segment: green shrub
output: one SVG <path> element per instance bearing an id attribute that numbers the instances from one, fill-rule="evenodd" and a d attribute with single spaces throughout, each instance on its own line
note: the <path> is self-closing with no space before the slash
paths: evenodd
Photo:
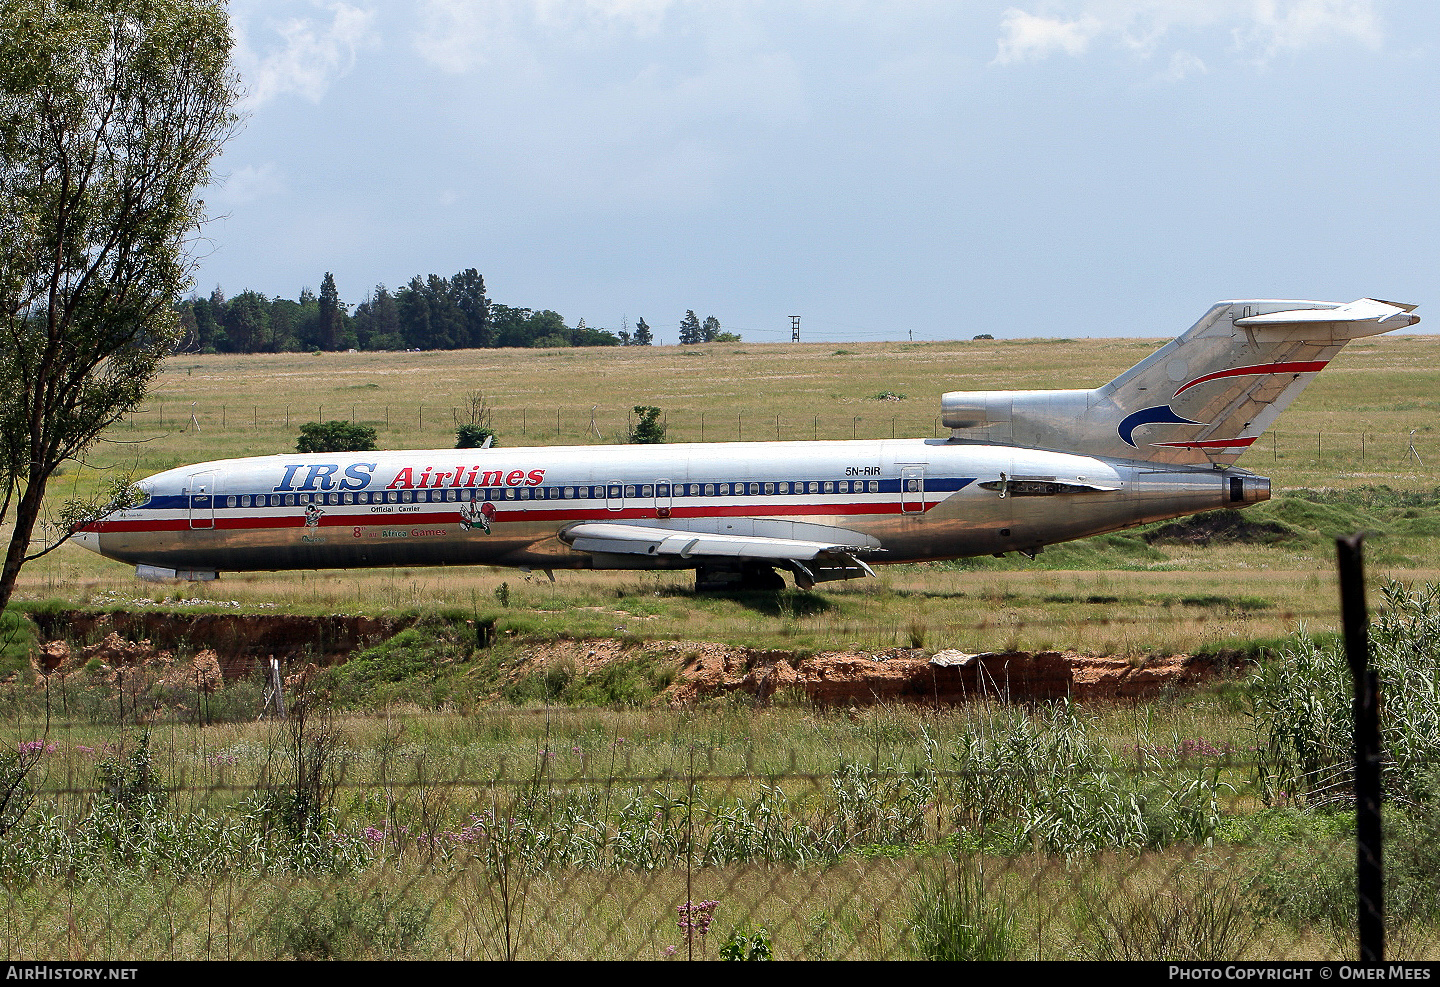
<path id="1" fill-rule="evenodd" d="M 630 436 L 630 442 L 638 444 L 659 444 L 665 441 L 666 426 L 661 422 L 662 409 L 652 406 L 634 406 L 633 410 L 637 418 Z"/>
<path id="2" fill-rule="evenodd" d="M 312 453 L 364 451 L 376 450 L 377 433 L 373 427 L 337 420 L 322 423 L 310 422 L 301 426 L 301 432 L 297 445 L 297 453 Z"/>
<path id="3" fill-rule="evenodd" d="M 490 441 L 490 447 L 497 445 L 496 434 L 492 428 L 476 423 L 467 423 L 459 427 L 456 432 L 457 440 L 456 449 L 479 448 L 484 447 L 487 437 Z"/>

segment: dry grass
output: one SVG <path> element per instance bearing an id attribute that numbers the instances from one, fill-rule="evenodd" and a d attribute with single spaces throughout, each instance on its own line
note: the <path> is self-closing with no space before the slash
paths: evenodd
<path id="1" fill-rule="evenodd" d="M 177 357 L 170 361 L 146 407 L 109 433 L 89 462 L 51 485 L 55 500 L 94 488 L 100 471 L 131 466 L 142 475 L 188 462 L 292 450 L 300 424 L 323 415 L 376 424 L 383 448 L 449 447 L 468 394 L 485 391 L 504 445 L 598 442 L 590 419 L 607 442 L 624 435 L 631 404 L 654 404 L 666 409 L 670 440 L 699 440 L 715 441 L 938 434 L 938 397 L 944 390 L 1094 385 L 1109 379 L 1156 347 L 1156 341 L 1104 339 L 845 344 L 715 344 L 696 347 Z M 770 605 L 692 597 L 689 574 L 559 573 L 557 585 L 509 571 L 475 568 L 227 575 L 215 586 L 179 586 L 183 596 L 331 612 L 400 610 L 438 605 L 494 608 L 496 588 L 508 583 L 511 613 L 526 614 L 535 632 L 719 639 L 786 647 L 891 647 L 923 634 L 927 648 L 1053 647 L 1113 653 L 1183 651 L 1220 640 L 1282 636 L 1303 622 L 1313 629 L 1334 627 L 1335 594 L 1329 550 L 1241 546 L 1199 549 L 1171 546 L 1160 561 L 1113 571 L 952 571 L 926 566 L 887 567 L 881 579 L 824 588 L 823 593 Z M 1434 432 L 1440 373 L 1440 337 L 1398 336 L 1349 346 L 1282 419 L 1277 439 L 1264 438 L 1242 464 L 1272 477 L 1279 488 L 1380 484 L 1425 491 L 1440 483 L 1440 433 Z M 177 588 L 139 585 L 127 568 L 68 545 L 22 572 L 20 594 L 97 603 L 177 596 Z M 1434 579 L 1440 560 L 1436 538 L 1415 538 L 1372 563 L 1373 578 Z M 1404 457 L 1410 428 L 1425 466 Z M 1226 599 L 1259 598 L 1264 606 L 1228 606 Z M 883 390 L 909 395 L 903 402 L 876 400 Z M 1185 605 L 1186 599 L 1213 598 L 1214 605 Z"/>

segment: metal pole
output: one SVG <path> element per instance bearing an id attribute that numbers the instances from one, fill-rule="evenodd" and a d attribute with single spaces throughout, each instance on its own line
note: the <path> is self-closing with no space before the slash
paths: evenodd
<path id="1" fill-rule="evenodd" d="M 1384 961 L 1384 929 L 1380 735 L 1378 711 L 1378 675 L 1369 667 L 1368 625 L 1363 574 L 1363 533 L 1336 539 L 1345 647 L 1353 684 L 1353 713 L 1354 717 L 1357 902 L 1360 962 L 1379 963 Z"/>

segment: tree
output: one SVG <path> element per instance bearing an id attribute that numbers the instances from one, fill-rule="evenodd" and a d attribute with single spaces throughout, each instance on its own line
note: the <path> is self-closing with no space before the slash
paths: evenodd
<path id="1" fill-rule="evenodd" d="M 697 316 L 693 310 L 687 310 L 686 316 L 681 322 L 679 332 L 679 343 L 684 344 L 695 344 L 704 341 L 703 330 Z"/>
<path id="2" fill-rule="evenodd" d="M 702 337 L 704 342 L 714 342 L 721 331 L 721 326 L 719 320 L 712 315 L 705 318 L 702 328 Z"/>
<path id="3" fill-rule="evenodd" d="M 326 272 L 323 279 L 319 297 L 319 344 L 321 349 L 331 351 L 339 349 L 343 331 L 343 308 L 339 299 L 337 287 L 332 273 Z"/>
<path id="4" fill-rule="evenodd" d="M 301 434 L 297 443 L 297 452 L 306 453 L 369 451 L 376 449 L 377 434 L 374 427 L 355 424 L 341 420 L 333 420 L 325 423 L 309 422 L 301 426 Z"/>
<path id="5" fill-rule="evenodd" d="M 468 414 L 469 420 L 458 427 L 456 448 L 476 448 L 485 447 L 487 438 L 492 448 L 496 443 L 497 435 L 492 427 L 492 410 L 483 392 L 478 390 L 472 390 L 467 396 Z"/>
<path id="6" fill-rule="evenodd" d="M 638 320 L 635 332 L 633 338 L 633 345 L 642 346 L 648 346 L 653 344 L 653 336 L 650 328 L 646 323 L 642 316 Z"/>
<path id="7" fill-rule="evenodd" d="M 482 348 L 492 346 L 489 318 L 490 301 L 485 295 L 484 279 L 475 268 L 470 268 L 456 274 L 451 282 L 451 290 L 463 319 L 465 330 L 461 345 L 465 347 Z"/>
<path id="8" fill-rule="evenodd" d="M 9 601 L 22 565 L 60 543 L 28 555 L 48 483 L 64 460 L 81 457 L 103 430 L 139 404 L 180 334 L 175 305 L 196 265 L 186 249 L 206 216 L 195 192 L 210 182 L 210 163 L 238 125 L 232 109 L 241 85 L 229 62 L 232 43 L 224 4 L 216 0 L 109 0 L 83 3 L 58 0 L 0 0 L 0 385 L 0 517 L 14 522 L 0 577 L 0 608 Z M 124 497 L 109 504 L 72 502 L 60 511 L 64 535 L 124 503 Z"/>
<path id="9" fill-rule="evenodd" d="M 652 406 L 634 406 L 633 410 L 637 418 L 630 436 L 630 442 L 638 444 L 659 444 L 665 441 L 666 426 L 661 422 L 662 409 Z"/>

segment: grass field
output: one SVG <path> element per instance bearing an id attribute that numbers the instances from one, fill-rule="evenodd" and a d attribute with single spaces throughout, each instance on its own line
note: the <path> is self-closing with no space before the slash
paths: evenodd
<path id="1" fill-rule="evenodd" d="M 881 578 L 765 601 L 694 598 L 689 574 L 559 573 L 556 584 L 484 568 L 230 575 L 211 586 L 154 587 L 136 582 L 129 569 L 69 545 L 24 569 L 20 594 L 117 605 L 135 597 L 234 601 L 322 611 L 373 612 L 439 605 L 482 608 L 505 583 L 511 612 L 538 634 L 671 636 L 789 647 L 890 647 L 918 636 L 935 648 L 1057 647 L 1125 654 L 1284 635 L 1302 623 L 1319 630 L 1335 625 L 1331 537 L 1360 527 L 1387 533 L 1370 544 L 1372 578 L 1431 579 L 1440 569 L 1434 499 L 1377 513 L 1361 501 L 1306 506 L 1283 495 L 1300 488 L 1346 491 L 1381 486 L 1420 495 L 1440 487 L 1440 337 L 1396 335 L 1351 344 L 1240 464 L 1273 478 L 1278 499 L 1245 515 L 1291 524 L 1293 536 L 1269 543 L 1199 547 L 1112 536 L 1052 549 L 1034 563 L 1013 559 L 885 568 Z M 671 441 L 714 441 L 938 435 L 939 395 L 946 390 L 1086 386 L 1106 381 L 1156 348 L 1158 340 L 1101 339 L 829 344 L 717 344 L 693 347 L 176 357 L 169 361 L 150 400 L 95 448 L 86 469 L 74 469 L 52 484 L 52 500 L 85 493 L 114 467 L 144 475 L 188 462 L 290 451 L 305 420 L 344 418 L 377 426 L 381 448 L 448 448 L 471 394 L 483 391 L 504 446 L 621 441 L 630 405 L 663 407 Z"/>
<path id="2" fill-rule="evenodd" d="M 87 666 L 38 690 L 16 675 L 0 688 L 7 734 L 0 771 L 31 749 L 38 803 L 21 818 L 0 813 L 0 889 L 6 896 L 0 939 L 9 958 L 685 958 L 675 910 L 686 901 L 717 901 L 714 926 L 696 956 L 713 957 L 724 937 L 765 927 L 777 958 L 1337 958 L 1353 955 L 1350 815 L 1277 782 L 1250 686 L 1231 681 L 1134 705 L 818 710 L 794 699 L 760 709 L 743 698 L 685 710 L 482 704 L 527 640 L 563 636 L 721 641 L 798 651 L 853 647 L 1063 648 L 1129 656 L 1272 644 L 1298 631 L 1336 628 L 1332 536 L 1368 529 L 1370 580 L 1440 581 L 1440 435 L 1434 431 L 1440 338 L 1399 336 L 1349 347 L 1241 464 L 1273 477 L 1278 497 L 1243 514 L 1242 536 L 1199 545 L 1152 528 L 1052 548 L 1041 556 L 885 567 L 878 578 L 806 592 L 696 596 L 688 574 L 557 572 L 557 581 L 483 568 L 228 575 L 214 584 L 141 585 L 126 568 L 68 545 L 23 571 L 20 596 L 94 606 L 338 613 L 447 612 L 315 680 L 356 701 L 298 741 L 288 727 L 255 720 L 263 684 L 241 679 L 212 697 L 222 722 L 201 728 L 194 688 L 139 726 L 145 679 Z M 51 489 L 55 498 L 89 490 L 114 467 L 145 474 L 189 462 L 292 450 L 301 423 L 323 416 L 377 424 L 382 448 L 448 447 L 469 394 L 484 391 L 504 445 L 600 442 L 619 438 L 631 404 L 664 407 L 672 440 L 711 441 L 933 435 L 942 390 L 1096 385 L 1139 360 L 1156 342 L 1059 340 L 539 351 L 174 358 L 148 404 Z M 1437 956 L 1440 898 L 1433 893 L 1438 815 L 1402 807 L 1388 818 L 1392 956 Z M 501 644 L 481 651 L 461 642 L 467 614 L 496 620 Z M 1292 703 L 1296 717 L 1313 709 L 1316 686 Z"/>

